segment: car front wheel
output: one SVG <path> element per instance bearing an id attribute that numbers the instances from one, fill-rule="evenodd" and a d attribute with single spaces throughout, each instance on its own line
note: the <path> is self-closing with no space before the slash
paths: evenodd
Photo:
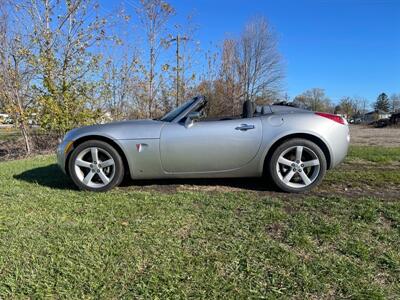
<path id="1" fill-rule="evenodd" d="M 320 147 L 311 141 L 304 139 L 291 139 L 278 146 L 272 155 L 269 165 L 269 174 L 276 185 L 282 190 L 288 192 L 304 192 L 314 187 L 320 183 L 325 175 L 327 167 L 326 157 Z"/>
<path id="2" fill-rule="evenodd" d="M 83 143 L 74 149 L 69 162 L 69 171 L 72 179 L 77 186 L 82 190 L 86 190 L 100 192 L 107 191 L 120 184 L 123 178 L 124 170 L 123 162 L 118 152 L 110 145 L 104 142 L 92 140 Z"/>

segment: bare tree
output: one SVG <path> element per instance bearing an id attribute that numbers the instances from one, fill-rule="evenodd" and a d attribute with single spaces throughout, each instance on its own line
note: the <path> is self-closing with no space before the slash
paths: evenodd
<path id="1" fill-rule="evenodd" d="M 355 104 L 353 99 L 349 97 L 343 97 L 340 101 L 339 108 L 340 106 L 340 110 L 339 112 L 343 114 L 348 118 L 352 117 L 355 114 L 356 110 Z"/>
<path id="2" fill-rule="evenodd" d="M 180 63 L 176 67 L 177 78 L 174 78 L 178 88 L 178 104 L 180 104 L 182 100 L 189 98 L 195 95 L 195 85 L 198 78 L 195 69 L 197 61 L 195 58 L 200 54 L 201 50 L 199 46 L 200 44 L 195 38 L 198 27 L 193 22 L 193 14 L 188 14 L 184 23 L 175 25 L 177 36 L 182 37 L 180 41 L 180 47 L 177 48 L 177 62 L 179 57 Z"/>
<path id="3" fill-rule="evenodd" d="M 138 99 L 138 93 L 140 93 L 140 68 L 141 66 L 134 50 L 129 53 L 123 54 L 120 60 L 113 60 L 111 56 L 103 66 L 102 75 L 102 82 L 100 87 L 101 93 L 101 102 L 105 111 L 110 114 L 110 117 L 114 120 L 120 120 L 128 118 L 134 110 L 140 108 L 140 102 Z"/>
<path id="4" fill-rule="evenodd" d="M 0 0 L 0 89 L 0 97 L 6 110 L 11 114 L 23 137 L 25 145 L 26 153 L 30 155 L 31 149 L 31 142 L 29 132 L 29 127 L 28 123 L 30 117 L 33 99 L 30 88 L 34 75 L 33 69 L 29 63 L 29 46 L 27 41 L 17 30 L 18 26 L 13 26 L 15 29 L 12 33 L 9 25 L 10 23 L 8 11 L 12 8 L 10 3 Z"/>
<path id="5" fill-rule="evenodd" d="M 240 114 L 243 102 L 247 100 L 259 103 L 266 103 L 277 97 L 280 90 L 282 81 L 284 77 L 282 60 L 278 50 L 278 45 L 276 35 L 267 21 L 264 17 L 256 17 L 249 22 L 245 27 L 241 35 L 238 39 L 226 39 L 223 43 L 221 54 L 220 70 L 218 76 L 212 83 L 211 101 L 213 106 L 212 111 L 212 115 L 236 115 Z M 204 81 L 201 86 L 205 86 Z"/>
<path id="6" fill-rule="evenodd" d="M 147 73 L 148 92 L 147 103 L 148 117 L 152 117 L 155 104 L 157 90 L 156 81 L 157 74 L 156 73 L 157 62 L 159 53 L 164 43 L 162 36 L 166 25 L 170 17 L 174 12 L 173 6 L 162 0 L 140 0 L 140 6 L 136 10 L 138 16 L 145 31 L 148 45 L 149 59 Z"/>
<path id="7" fill-rule="evenodd" d="M 220 80 L 218 85 L 222 98 L 220 99 L 227 107 L 222 109 L 226 112 L 230 110 L 232 115 L 237 115 L 241 111 L 241 107 L 240 98 L 241 88 L 238 75 L 236 51 L 237 41 L 230 39 L 226 39 L 223 44 L 222 54 L 221 61 Z"/>
<path id="8" fill-rule="evenodd" d="M 0 0 L 0 48 L 3 50 L 0 50 L 0 59 L 5 60 L 5 48 L 7 47 L 7 43 L 8 17 L 5 0 Z M 4 99 L 0 96 L 0 110 L 4 110 L 5 108 L 5 103 Z M 0 74 L 0 82 L 4 82 L 4 76 L 1 71 Z"/>
<path id="9" fill-rule="evenodd" d="M 390 108 L 392 112 L 398 112 L 396 111 L 400 110 L 400 94 L 393 93 L 390 97 Z"/>
<path id="10" fill-rule="evenodd" d="M 219 102 L 220 104 L 222 98 L 216 93 L 215 85 L 220 76 L 219 63 L 219 56 L 220 54 L 217 47 L 212 51 L 213 46 L 204 53 L 204 57 L 206 62 L 203 67 L 203 71 L 199 77 L 199 82 L 196 87 L 194 92 L 203 95 L 207 97 L 209 105 L 208 106 L 208 112 L 207 112 L 210 116 L 214 116 L 219 115 L 220 111 L 217 110 L 220 108 Z"/>
<path id="11" fill-rule="evenodd" d="M 370 105 L 369 101 L 364 97 L 356 96 L 354 97 L 353 98 L 353 102 L 355 110 L 355 114 L 359 117 L 364 121 L 365 114 L 368 112 Z"/>
<path id="12" fill-rule="evenodd" d="M 275 95 L 280 88 L 281 83 L 283 76 L 282 60 L 278 50 L 278 45 L 276 36 L 270 25 L 264 17 L 256 17 L 247 24 L 240 38 L 236 44 L 236 60 L 237 68 L 241 90 L 240 97 L 242 101 L 249 100 L 254 101 L 257 97 L 262 96 L 266 97 Z"/>
<path id="13" fill-rule="evenodd" d="M 295 97 L 294 102 L 300 106 L 304 107 L 313 111 L 318 111 L 333 112 L 333 108 L 331 104 L 330 99 L 325 95 L 325 91 L 322 89 L 318 88 L 315 88 L 308 90 L 303 93 L 300 95 Z"/>

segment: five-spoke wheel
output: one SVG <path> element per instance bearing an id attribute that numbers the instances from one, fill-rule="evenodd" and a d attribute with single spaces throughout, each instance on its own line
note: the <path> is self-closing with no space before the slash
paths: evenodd
<path id="1" fill-rule="evenodd" d="M 123 178 L 124 171 L 122 159 L 116 150 L 108 144 L 100 141 L 88 141 L 78 146 L 73 152 L 69 161 L 69 168 L 73 181 L 77 184 L 80 189 L 95 191 L 106 191 L 119 184 Z"/>
<path id="2" fill-rule="evenodd" d="M 275 184 L 281 189 L 288 192 L 299 192 L 307 190 L 320 183 L 324 176 L 326 171 L 326 160 L 323 152 L 316 144 L 308 140 L 302 139 L 293 139 L 285 142 L 278 147 L 273 154 L 269 166 L 269 172 Z"/>

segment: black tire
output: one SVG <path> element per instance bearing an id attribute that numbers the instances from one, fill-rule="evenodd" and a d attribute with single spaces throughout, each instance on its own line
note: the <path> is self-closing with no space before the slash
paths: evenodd
<path id="1" fill-rule="evenodd" d="M 320 184 L 324 177 L 326 173 L 327 167 L 327 163 L 326 158 L 323 152 L 320 147 L 313 142 L 305 139 L 298 138 L 294 138 L 286 141 L 277 147 L 273 153 L 269 162 L 268 163 L 268 174 L 271 178 L 274 184 L 281 190 L 287 192 L 293 193 L 297 193 L 304 192 L 311 189 Z M 310 167 L 309 169 L 304 168 L 303 172 L 314 170 L 316 178 L 308 185 L 303 187 L 297 187 L 289 186 L 283 182 L 280 176 L 284 176 L 283 175 L 277 166 L 278 160 L 282 153 L 291 148 L 297 146 L 301 146 L 306 147 L 312 151 L 317 157 L 319 161 L 319 169 L 310 169 L 314 167 Z M 289 172 L 292 167 L 286 167 Z M 300 175 L 294 175 L 297 176 L 302 175 L 298 172 L 296 173 Z"/>
<path id="2" fill-rule="evenodd" d="M 80 190 L 92 191 L 97 192 L 104 192 L 109 190 L 119 185 L 124 177 L 124 165 L 121 157 L 115 148 L 105 142 L 96 140 L 90 140 L 81 144 L 73 150 L 68 163 L 70 177 Z M 75 168 L 75 161 L 80 153 L 85 150 L 94 147 L 106 151 L 110 155 L 114 161 L 114 175 L 112 179 L 108 184 L 102 187 L 90 187 L 86 185 L 81 181 L 76 173 Z"/>

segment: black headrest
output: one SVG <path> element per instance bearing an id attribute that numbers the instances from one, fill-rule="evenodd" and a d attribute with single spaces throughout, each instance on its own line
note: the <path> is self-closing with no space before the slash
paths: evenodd
<path id="1" fill-rule="evenodd" d="M 249 118 L 253 117 L 255 109 L 255 107 L 252 101 L 248 100 L 246 100 L 243 105 L 243 112 L 242 117 L 245 118 Z"/>

